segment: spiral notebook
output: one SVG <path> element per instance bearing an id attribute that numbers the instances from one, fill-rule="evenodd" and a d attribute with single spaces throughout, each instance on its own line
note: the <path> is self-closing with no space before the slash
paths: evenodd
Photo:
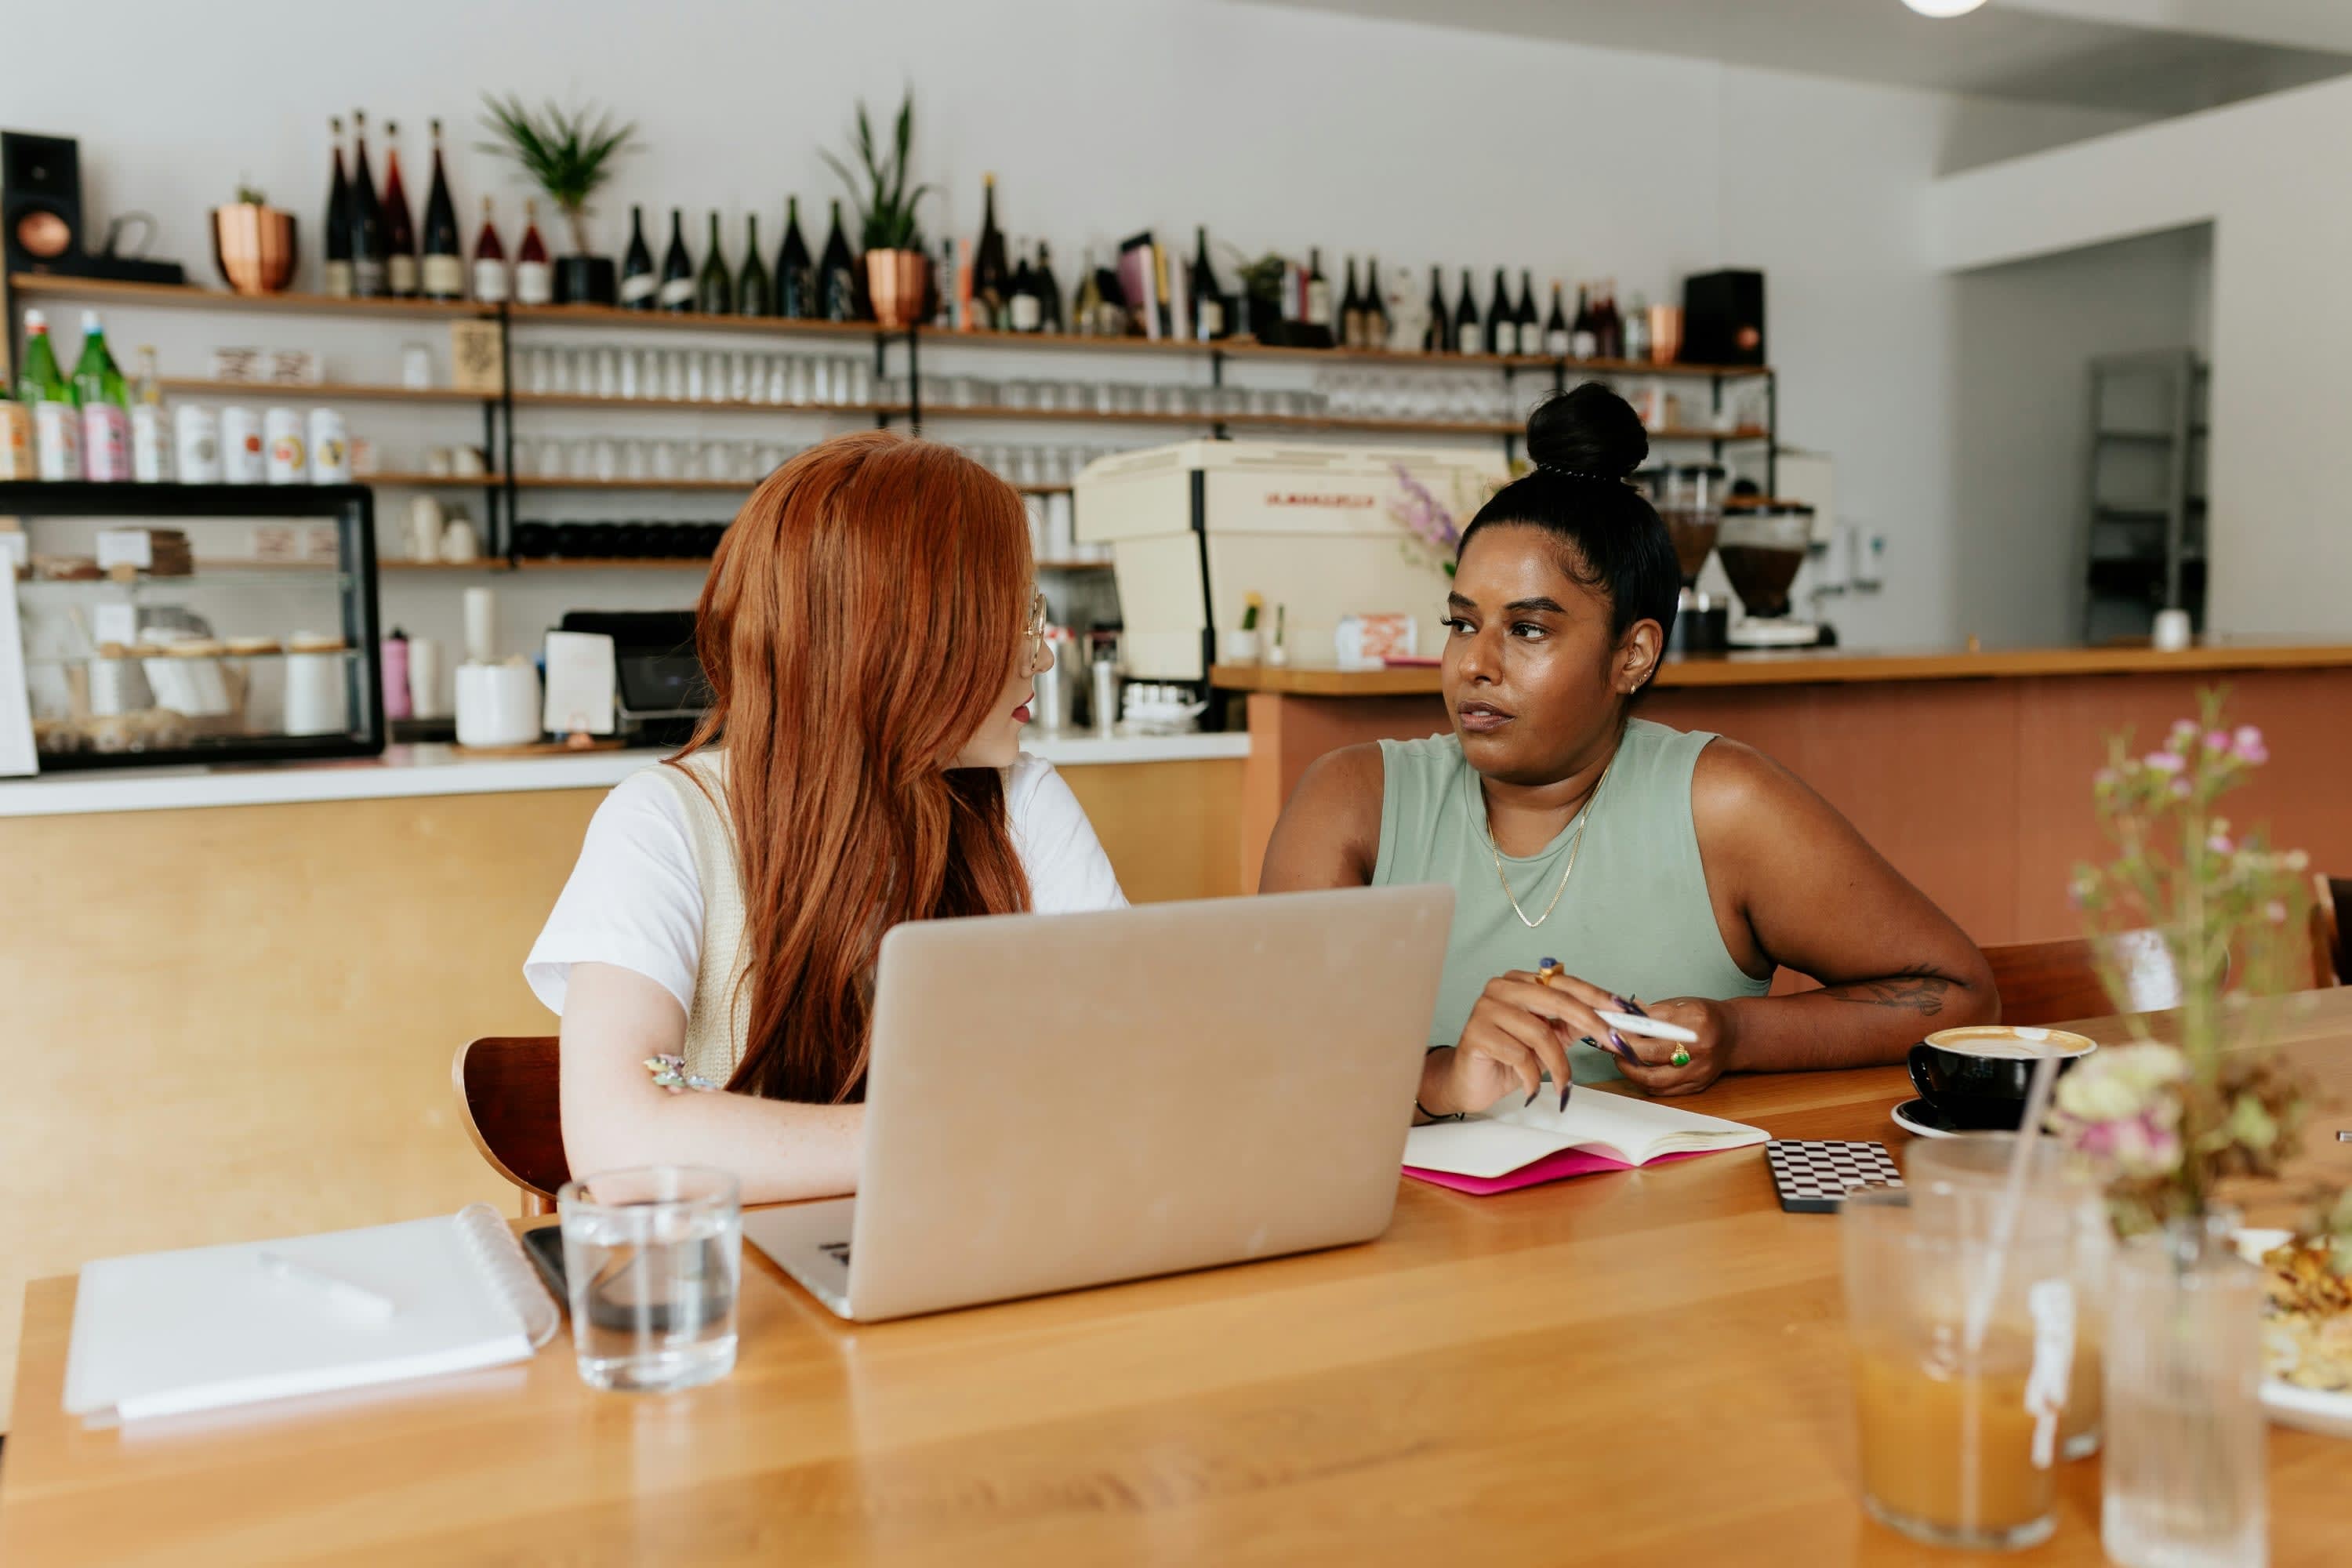
<path id="1" fill-rule="evenodd" d="M 99 1422 L 137 1420 L 452 1373 L 528 1359 L 558 1331 L 562 1315 L 501 1215 L 478 1203 L 450 1215 L 280 1240 L 144 1254 L 93 1261 L 80 1270 L 65 1385 L 65 1411 Z"/>

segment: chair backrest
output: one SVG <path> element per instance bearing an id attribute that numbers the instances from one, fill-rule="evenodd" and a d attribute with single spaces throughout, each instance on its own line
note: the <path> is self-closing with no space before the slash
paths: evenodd
<path id="1" fill-rule="evenodd" d="M 1989 946 L 1982 951 L 1993 973 L 2004 1023 L 2035 1026 L 2116 1012 L 2100 972 L 2097 945 L 2089 938 Z M 2160 932 L 2138 929 L 2105 938 L 2126 980 L 2127 1011 L 2154 1011 L 2177 1006 L 2181 999 L 2179 980 Z"/>
<path id="2" fill-rule="evenodd" d="M 560 1129 L 558 1039 L 554 1037 L 490 1037 L 472 1040 L 457 1051 L 451 1071 L 468 1131 L 483 1158 L 521 1194 L 520 1212 L 528 1216 L 552 1212 L 555 1193 L 570 1177 Z"/>
<path id="3" fill-rule="evenodd" d="M 2352 879 L 2331 878 L 2323 873 L 2315 875 L 2311 931 L 2314 952 L 2314 985 L 2352 984 Z"/>

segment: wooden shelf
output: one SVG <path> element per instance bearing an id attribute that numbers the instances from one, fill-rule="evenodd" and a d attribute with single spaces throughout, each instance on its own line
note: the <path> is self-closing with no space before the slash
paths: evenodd
<path id="1" fill-rule="evenodd" d="M 159 384 L 165 393 L 173 395 L 298 401 L 459 403 L 478 405 L 498 401 L 495 395 L 453 388 L 419 388 L 362 384 L 305 384 L 177 378 L 162 378 Z"/>
<path id="2" fill-rule="evenodd" d="M 498 474 L 467 476 L 439 475 L 392 471 L 354 476 L 354 482 L 378 488 L 457 489 L 487 489 L 499 487 L 502 481 Z"/>
<path id="3" fill-rule="evenodd" d="M 694 479 L 600 479 L 555 476 L 518 476 L 514 482 L 518 489 L 589 491 L 724 491 L 747 495 L 761 481 L 751 480 Z"/>
<path id="4" fill-rule="evenodd" d="M 699 400 L 611 396 L 591 394 L 517 392 L 511 397 L 515 407 L 622 409 L 646 411 L 747 413 L 816 416 L 850 415 L 904 416 L 908 411 L 905 405 L 867 402 L 845 404 L 783 404 L 740 400 Z"/>
<path id="5" fill-rule="evenodd" d="M 1060 484 L 1016 485 L 1013 487 L 1017 492 L 1025 495 L 1072 494 L 1074 488 L 1071 484 Z"/>
<path id="6" fill-rule="evenodd" d="M 436 561 L 426 562 L 409 560 L 378 560 L 378 571 L 421 574 L 465 574 L 504 573 L 512 569 L 503 557 L 485 556 L 471 562 L 454 563 Z"/>
<path id="7" fill-rule="evenodd" d="M 1766 440 L 1769 438 L 1769 430 L 1760 426 L 1741 426 L 1727 431 L 1685 426 L 1653 429 L 1649 433 L 1651 441 L 1694 442 L 1743 442 Z"/>
<path id="8" fill-rule="evenodd" d="M 1329 416 L 1213 414 L 1206 413 L 1015 408 L 994 405 L 926 405 L 921 413 L 925 424 L 936 418 L 995 421 L 1055 421 L 1073 423 L 1209 426 L 1218 425 L 1249 428 L 1479 436 L 1517 435 L 1523 429 L 1518 423 L 1406 420 Z"/>
<path id="9" fill-rule="evenodd" d="M 939 345 L 1060 351 L 1142 352 L 1173 355 L 1203 355 L 1217 352 L 1232 358 L 1451 368 L 1477 368 L 1549 371 L 1557 367 L 1566 374 L 1650 375 L 1696 378 L 1763 376 L 1770 374 L 1769 367 L 1679 363 L 1660 364 L 1645 361 L 1557 359 L 1547 355 L 1493 355 L 1482 353 L 1436 353 L 1381 350 L 1323 349 L 1265 344 L 1248 339 L 1230 339 L 1203 343 L 1196 341 L 980 331 L 960 331 L 924 328 L 920 331 L 924 350 Z"/>
<path id="10" fill-rule="evenodd" d="M 534 558 L 519 559 L 515 563 L 516 570 L 524 572 L 576 570 L 597 571 L 656 570 L 707 572 L 710 564 L 709 558 L 643 557 L 639 558 Z"/>
<path id="11" fill-rule="evenodd" d="M 520 324 L 546 323 L 583 327 L 667 330 L 686 332 L 731 332 L 768 336 L 826 337 L 840 340 L 859 340 L 866 347 L 879 335 L 896 336 L 871 321 L 846 322 L 772 317 L 721 316 L 690 312 L 640 311 L 593 304 L 509 306 L 509 320 Z"/>
<path id="12" fill-rule="evenodd" d="M 1045 571 L 1070 572 L 1111 571 L 1115 563 L 1108 561 L 1066 561 L 1045 560 L 1034 563 L 1038 570 Z"/>
<path id="13" fill-rule="evenodd" d="M 436 301 L 420 300 L 356 299 L 290 292 L 248 295 L 190 285 L 154 284 L 49 274 L 16 274 L 10 279 L 13 290 L 23 298 L 65 298 L 111 301 L 121 304 L 228 311 L 254 310 L 330 315 L 466 318 L 494 314 L 494 308 L 469 301 Z"/>

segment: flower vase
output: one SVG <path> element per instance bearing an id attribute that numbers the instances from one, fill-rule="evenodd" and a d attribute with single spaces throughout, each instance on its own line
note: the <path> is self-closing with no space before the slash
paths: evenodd
<path id="1" fill-rule="evenodd" d="M 2111 1561 L 2128 1568 L 2256 1568 L 2266 1561 L 2265 1417 L 2258 1397 L 2263 1375 L 2262 1276 L 2234 1251 L 2235 1214 L 2214 1213 L 2173 1222 L 2117 1249 L 2109 1274 L 2105 1344 L 2103 1544 Z"/>

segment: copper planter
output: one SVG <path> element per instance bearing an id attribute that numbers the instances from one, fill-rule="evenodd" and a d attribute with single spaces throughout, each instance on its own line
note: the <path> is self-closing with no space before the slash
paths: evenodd
<path id="1" fill-rule="evenodd" d="M 290 213 L 253 204 L 238 204 L 211 210 L 215 264 L 232 289 L 242 295 L 259 295 L 285 290 L 293 279 L 298 258 L 296 219 Z"/>
<path id="2" fill-rule="evenodd" d="M 887 330 L 904 330 L 919 317 L 927 292 L 929 258 L 919 250 L 868 250 L 864 258 L 869 296 L 877 322 Z"/>

